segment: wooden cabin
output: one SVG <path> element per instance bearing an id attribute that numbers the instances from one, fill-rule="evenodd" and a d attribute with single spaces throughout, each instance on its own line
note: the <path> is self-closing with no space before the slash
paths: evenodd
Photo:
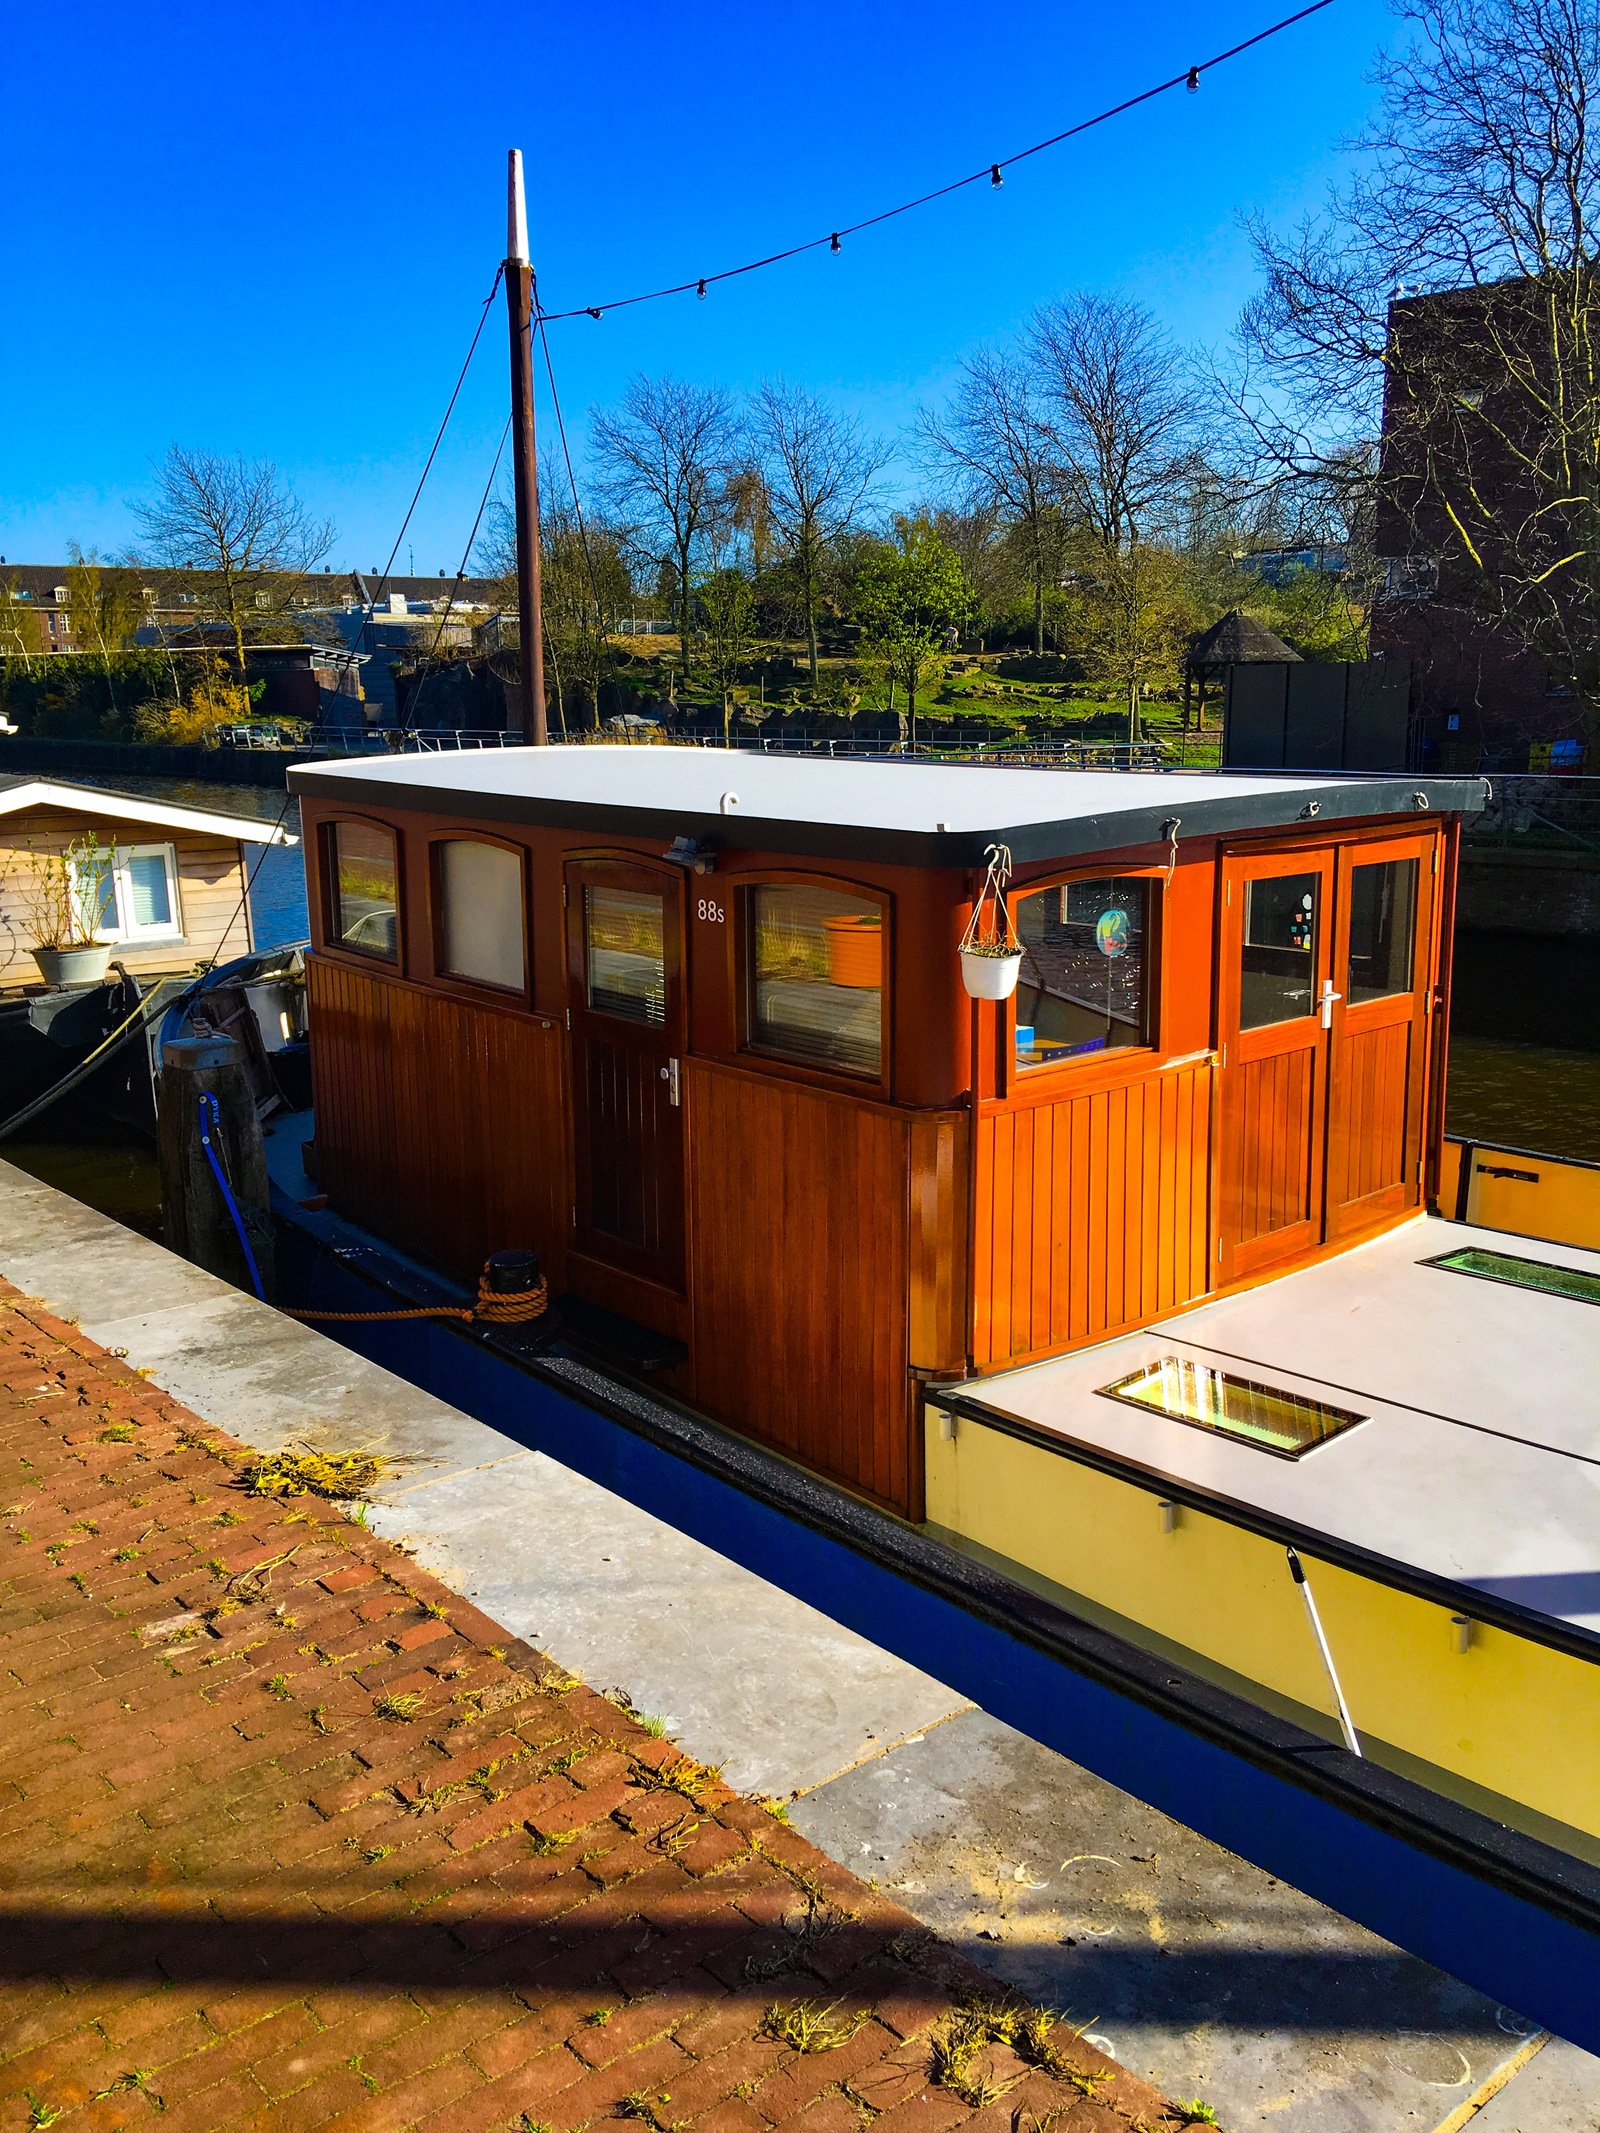
<path id="1" fill-rule="evenodd" d="M 1409 1217 L 1429 1193 L 1440 1142 L 1449 921 L 1460 815 L 1481 805 L 1482 781 L 1340 776 L 1108 773 L 763 756 L 699 749 L 596 747 L 417 756 L 298 767 L 314 940 L 308 975 L 320 1177 L 336 1208 L 417 1255 L 470 1280 L 491 1248 L 532 1244 L 552 1285 L 675 1342 L 663 1390 L 913 1520 L 926 1510 L 920 1382 L 966 1380 L 1059 1354 L 1339 1251 Z M 1013 998 L 979 1003 L 965 993 L 957 950 L 993 845 L 1010 848 L 1009 908 L 1025 954 Z"/>
<path id="2" fill-rule="evenodd" d="M 0 776 L 0 993 L 20 993 L 43 982 L 31 953 L 26 875 L 31 855 L 60 855 L 92 833 L 101 854 L 97 880 L 82 886 L 99 901 L 98 940 L 111 943 L 115 959 L 138 979 L 184 972 L 246 954 L 252 947 L 246 883 L 256 846 L 296 842 L 280 825 L 46 778 Z"/>

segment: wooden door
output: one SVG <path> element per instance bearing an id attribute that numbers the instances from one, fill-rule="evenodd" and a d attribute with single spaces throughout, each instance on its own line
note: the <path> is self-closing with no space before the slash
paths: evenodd
<path id="1" fill-rule="evenodd" d="M 1221 1141 L 1218 1280 L 1225 1282 L 1251 1276 L 1302 1254 L 1322 1241 L 1329 1034 L 1327 1030 L 1334 930 L 1334 852 L 1329 848 L 1225 859 L 1220 979 Z"/>
<path id="2" fill-rule="evenodd" d="M 631 1273 L 682 1290 L 684 1253 L 684 1149 L 680 1095 L 683 1007 L 682 876 L 632 863 L 580 860 L 566 868 L 577 1248 Z"/>
<path id="3" fill-rule="evenodd" d="M 1353 844 L 1339 850 L 1329 1077 L 1329 1120 L 1325 1228 L 1330 1238 L 1362 1229 L 1420 1204 L 1433 906 L 1440 842 L 1437 832 L 1418 836 Z"/>

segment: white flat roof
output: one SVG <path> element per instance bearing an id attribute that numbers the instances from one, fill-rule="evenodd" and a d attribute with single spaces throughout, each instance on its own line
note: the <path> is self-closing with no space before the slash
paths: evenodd
<path id="1" fill-rule="evenodd" d="M 13 779 L 0 778 L 0 817 L 39 807 L 59 808 L 65 811 L 264 844 L 295 845 L 299 840 L 276 823 L 198 809 L 105 789 L 46 779 L 20 777 Z"/>
<path id="2" fill-rule="evenodd" d="M 1595 1393 L 1600 1314 L 1596 1305 L 1462 1275 L 1423 1262 L 1467 1246 L 1600 1274 L 1600 1253 L 1482 1230 L 1427 1216 L 1342 1255 L 1092 1349 L 949 1389 L 961 1413 L 988 1412 L 1131 1474 L 1200 1491 L 1222 1515 L 1258 1513 L 1336 1545 L 1462 1588 L 1464 1610 L 1475 1592 L 1600 1638 L 1600 1402 Z M 1369 1419 L 1292 1461 L 1238 1440 L 1102 1396 L 1101 1389 L 1164 1356 L 1176 1356 L 1360 1413 Z"/>
<path id="3" fill-rule="evenodd" d="M 1180 837 L 1357 817 L 1479 810 L 1485 797 L 1482 778 L 1177 771 L 1086 771 L 913 760 L 861 760 L 664 745 L 606 745 L 435 752 L 294 766 L 290 786 L 304 796 L 456 816 L 671 837 L 690 834 L 730 848 L 796 850 L 827 856 L 875 856 L 919 865 L 973 865 L 992 841 L 1009 844 L 1017 861 L 1128 847 L 1164 839 L 1175 817 Z"/>

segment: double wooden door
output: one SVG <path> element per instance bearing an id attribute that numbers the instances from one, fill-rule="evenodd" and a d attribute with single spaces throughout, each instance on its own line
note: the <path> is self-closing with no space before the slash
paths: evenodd
<path id="1" fill-rule="evenodd" d="M 1222 1060 L 1219 1280 L 1244 1279 L 1292 1260 L 1323 1243 L 1369 1227 L 1420 1202 L 1438 836 L 1432 834 L 1225 858 L 1219 1018 Z"/>
<path id="2" fill-rule="evenodd" d="M 684 1014 L 682 877 L 679 872 L 606 859 L 569 862 L 565 875 L 574 1129 L 577 1249 L 645 1279 L 682 1289 L 684 1255 L 684 1145 L 680 1071 Z"/>

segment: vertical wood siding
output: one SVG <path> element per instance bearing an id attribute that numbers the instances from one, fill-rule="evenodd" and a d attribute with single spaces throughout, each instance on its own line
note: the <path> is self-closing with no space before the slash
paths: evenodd
<path id="1" fill-rule="evenodd" d="M 1067 1347 L 1152 1318 L 1203 1294 L 1208 1282 L 1207 1251 L 1213 1069 L 1207 1061 L 1116 1087 L 989 1111 L 978 1120 L 974 1212 L 974 1361 L 981 1367 Z"/>
<path id="2" fill-rule="evenodd" d="M 1411 1113 L 1412 1023 L 1404 1020 L 1346 1035 L 1337 1063 L 1344 1082 L 1345 1128 L 1330 1149 L 1330 1174 L 1336 1162 L 1342 1175 L 1329 1175 L 1329 1198 L 1336 1203 L 1359 1201 L 1405 1182 L 1408 1127 L 1415 1133 L 1417 1121 Z"/>
<path id="3" fill-rule="evenodd" d="M 927 1132 L 932 1179 L 924 1194 L 924 1222 L 945 1220 L 953 1209 L 956 1145 L 943 1149 L 947 1196 L 940 1193 L 937 1124 L 914 1128 L 911 1117 L 760 1074 L 723 1070 L 694 1059 L 686 1063 L 690 1161 L 690 1289 L 694 1313 L 693 1394 L 701 1408 L 914 1516 L 920 1476 L 914 1451 L 908 1370 L 909 1168 L 912 1131 Z M 937 1250 L 923 1234 L 916 1249 L 924 1261 Z M 943 1306 L 947 1326 L 957 1307 L 948 1293 Z M 927 1315 L 936 1326 L 940 1307 L 936 1299 Z"/>
<path id="4" fill-rule="evenodd" d="M 1313 1211 L 1315 1056 L 1309 1049 L 1273 1054 L 1238 1066 L 1232 1102 L 1238 1105 L 1237 1130 L 1228 1136 L 1235 1174 L 1229 1181 L 1229 1191 L 1237 1195 L 1238 1215 L 1230 1233 L 1242 1244 L 1308 1221 Z"/>
<path id="5" fill-rule="evenodd" d="M 568 1199 L 560 1035 L 530 1020 L 438 996 L 313 956 L 307 968 L 319 1150 L 325 1188 L 341 1210 L 430 1261 L 472 1279 L 489 1251 L 510 1245 L 538 1249 L 554 1282 L 562 1280 Z"/>

